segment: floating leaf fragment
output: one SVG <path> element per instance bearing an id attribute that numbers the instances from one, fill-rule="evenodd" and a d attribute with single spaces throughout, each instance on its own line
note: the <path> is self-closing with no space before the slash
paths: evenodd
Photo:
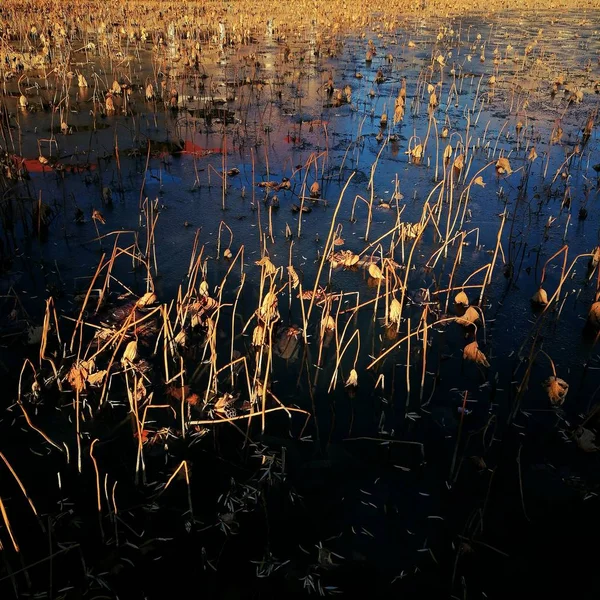
<path id="1" fill-rule="evenodd" d="M 479 349 L 477 341 L 473 341 L 465 346 L 463 350 L 463 358 L 470 361 L 488 368 L 490 365 L 484 353 Z"/>
<path id="2" fill-rule="evenodd" d="M 541 286 L 533 296 L 532 295 L 531 302 L 537 305 L 544 306 L 548 304 L 548 298 L 547 293 Z"/>
<path id="3" fill-rule="evenodd" d="M 561 405 L 563 404 L 569 389 L 569 384 L 561 378 L 555 376 L 551 376 L 543 382 L 543 386 L 546 391 L 551 402 L 556 405 Z"/>
<path id="4" fill-rule="evenodd" d="M 509 160 L 505 157 L 500 157 L 496 163 L 496 169 L 499 174 L 505 174 L 509 175 L 513 172 Z"/>

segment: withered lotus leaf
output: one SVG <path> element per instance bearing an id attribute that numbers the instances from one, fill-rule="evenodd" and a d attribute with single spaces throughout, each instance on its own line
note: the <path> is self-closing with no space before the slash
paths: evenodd
<path id="1" fill-rule="evenodd" d="M 454 161 L 453 165 L 454 169 L 455 169 L 460 172 L 464 167 L 464 154 L 459 154 Z"/>
<path id="2" fill-rule="evenodd" d="M 499 174 L 505 174 L 509 175 L 513 172 L 509 160 L 504 157 L 500 157 L 496 163 L 496 169 Z"/>
<path id="3" fill-rule="evenodd" d="M 200 283 L 199 290 L 199 294 L 202 296 L 208 296 L 209 294 L 209 287 L 208 283 L 205 280 Z"/>
<path id="4" fill-rule="evenodd" d="M 469 306 L 463 315 L 457 319 L 460 325 L 464 326 L 468 326 L 478 321 L 480 317 L 479 312 L 473 306 Z"/>
<path id="5" fill-rule="evenodd" d="M 277 318 L 278 316 L 277 304 L 278 304 L 277 296 L 272 292 L 268 292 L 264 297 L 263 301 L 260 308 L 259 313 L 260 318 L 267 323 Z"/>
<path id="6" fill-rule="evenodd" d="M 540 287 L 536 293 L 532 296 L 531 301 L 532 303 L 537 305 L 544 306 L 548 304 L 548 298 L 547 293 L 544 289 Z"/>
<path id="7" fill-rule="evenodd" d="M 331 315 L 327 315 L 323 320 L 323 326 L 326 331 L 330 331 L 330 332 L 335 330 L 335 322 L 332 316 Z"/>
<path id="8" fill-rule="evenodd" d="M 66 378 L 68 382 L 75 391 L 80 393 L 85 390 L 86 382 L 88 378 L 88 371 L 82 363 L 74 363 L 68 373 Z"/>
<path id="9" fill-rule="evenodd" d="M 551 402 L 556 405 L 561 405 L 563 404 L 569 389 L 569 384 L 562 379 L 555 376 L 551 376 L 543 382 L 543 386 L 546 391 Z"/>
<path id="10" fill-rule="evenodd" d="M 373 278 L 373 279 L 378 280 L 384 279 L 384 277 L 381 270 L 378 265 L 374 264 L 376 263 L 371 263 L 368 268 L 369 275 Z"/>
<path id="11" fill-rule="evenodd" d="M 137 300 L 136 305 L 142 308 L 152 304 L 156 303 L 157 299 L 156 295 L 152 292 L 147 292 Z"/>
<path id="12" fill-rule="evenodd" d="M 345 384 L 346 387 L 356 387 L 358 384 L 358 375 L 356 370 L 352 369 L 348 378 Z"/>
<path id="13" fill-rule="evenodd" d="M 265 269 L 265 275 L 271 275 L 273 274 L 278 270 L 269 258 L 266 256 L 259 260 L 254 263 L 259 266 L 263 266 Z"/>
<path id="14" fill-rule="evenodd" d="M 264 326 L 260 322 L 253 331 L 252 338 L 252 346 L 262 346 L 265 340 L 265 335 L 266 331 Z"/>
<path id="15" fill-rule="evenodd" d="M 532 162 L 538 157 L 535 147 L 536 146 L 532 146 L 529 152 L 528 156 L 528 160 Z"/>
<path id="16" fill-rule="evenodd" d="M 389 308 L 389 313 L 388 317 L 390 322 L 398 324 L 400 323 L 401 313 L 401 304 L 395 297 L 391 302 Z"/>
<path id="17" fill-rule="evenodd" d="M 107 373 L 107 370 L 102 370 L 94 372 L 88 375 L 87 380 L 90 385 L 95 386 L 102 384 Z"/>
<path id="18" fill-rule="evenodd" d="M 465 346 L 463 350 L 463 359 L 471 361 L 481 365 L 485 367 L 489 367 L 490 365 L 484 353 L 479 349 L 477 341 L 473 341 Z"/>
<path id="19" fill-rule="evenodd" d="M 465 306 L 465 307 L 469 306 L 469 300 L 467 294 L 463 291 L 461 291 L 455 296 L 454 301 L 457 305 Z"/>
<path id="20" fill-rule="evenodd" d="M 134 362 L 137 357 L 137 341 L 133 340 L 134 341 L 130 341 L 126 347 L 121 360 L 123 366 L 127 366 L 129 364 Z"/>
<path id="21" fill-rule="evenodd" d="M 291 281 L 292 289 L 296 289 L 300 282 L 299 279 L 298 275 L 293 266 L 291 266 L 291 265 L 287 267 L 288 273 Z"/>

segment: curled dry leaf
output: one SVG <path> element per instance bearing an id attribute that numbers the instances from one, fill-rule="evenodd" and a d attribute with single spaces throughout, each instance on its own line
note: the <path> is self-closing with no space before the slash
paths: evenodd
<path id="1" fill-rule="evenodd" d="M 401 103 L 397 103 L 394 108 L 393 121 L 394 125 L 395 125 L 403 120 L 404 116 L 404 105 Z"/>
<path id="2" fill-rule="evenodd" d="M 390 322 L 398 325 L 400 323 L 401 315 L 401 304 L 395 297 L 391 302 L 389 308 L 388 317 Z"/>
<path id="3" fill-rule="evenodd" d="M 230 404 L 232 404 L 234 398 L 231 394 L 225 393 L 224 395 L 218 398 L 214 406 L 214 410 L 219 413 L 225 413 Z"/>
<path id="4" fill-rule="evenodd" d="M 532 303 L 537 305 L 544 306 L 548 304 L 548 298 L 547 293 L 541 286 L 536 293 L 532 296 L 531 301 Z"/>
<path id="5" fill-rule="evenodd" d="M 188 339 L 185 330 L 180 330 L 174 338 L 174 341 L 177 346 L 184 348 L 187 344 Z"/>
<path id="6" fill-rule="evenodd" d="M 98 329 L 97 329 L 94 335 L 94 338 L 98 340 L 105 340 L 109 339 L 115 335 L 115 330 L 112 329 L 108 327 L 102 327 Z"/>
<path id="7" fill-rule="evenodd" d="M 296 289 L 300 283 L 298 275 L 293 266 L 289 265 L 287 268 L 291 283 L 292 287 L 292 289 Z"/>
<path id="8" fill-rule="evenodd" d="M 267 323 L 278 318 L 279 314 L 277 308 L 278 302 L 276 294 L 272 292 L 268 292 L 264 297 L 259 311 L 259 315 L 262 320 Z"/>
<path id="9" fill-rule="evenodd" d="M 90 374 L 94 372 L 95 370 L 95 362 L 93 358 L 92 359 L 80 361 L 80 365 Z"/>
<path id="10" fill-rule="evenodd" d="M 219 304 L 217 300 L 209 296 L 206 296 L 203 304 L 202 309 L 206 312 L 212 311 L 218 308 Z"/>
<path id="11" fill-rule="evenodd" d="M 152 292 L 147 292 L 141 297 L 136 301 L 136 306 L 142 308 L 156 303 L 157 299 L 156 295 Z"/>
<path id="12" fill-rule="evenodd" d="M 552 130 L 550 141 L 551 144 L 556 144 L 560 143 L 561 140 L 563 135 L 563 130 L 559 125 Z"/>
<path id="13" fill-rule="evenodd" d="M 384 277 L 381 270 L 378 265 L 374 264 L 376 263 L 371 263 L 368 268 L 368 272 L 371 277 L 376 280 L 380 280 L 384 279 Z"/>
<path id="14" fill-rule="evenodd" d="M 407 152 L 416 162 L 420 161 L 423 155 L 423 147 L 421 144 L 417 144 L 419 145 L 414 146 L 411 150 Z"/>
<path id="15" fill-rule="evenodd" d="M 424 227 L 423 223 L 400 223 L 399 239 L 405 241 L 410 239 L 414 239 L 423 231 Z"/>
<path id="16" fill-rule="evenodd" d="M 555 376 L 551 376 L 543 382 L 543 386 L 546 391 L 551 402 L 556 405 L 562 405 L 568 392 L 569 386 L 567 382 L 562 379 Z"/>
<path id="17" fill-rule="evenodd" d="M 490 365 L 484 353 L 479 349 L 477 341 L 473 341 L 465 346 L 463 353 L 463 358 L 481 365 L 485 367 L 489 367 Z"/>
<path id="18" fill-rule="evenodd" d="M 536 146 L 532 146 L 529 152 L 528 156 L 528 160 L 532 162 L 538 157 L 535 147 Z"/>
<path id="19" fill-rule="evenodd" d="M 496 163 L 496 169 L 499 174 L 505 174 L 509 175 L 512 173 L 512 169 L 508 159 L 504 157 L 500 157 Z"/>
<path id="20" fill-rule="evenodd" d="M 323 320 L 323 324 L 324 330 L 330 332 L 335 330 L 335 322 L 331 315 L 327 315 Z"/>
<path id="21" fill-rule="evenodd" d="M 464 326 L 468 326 L 475 323 L 479 320 L 480 316 L 478 311 L 473 306 L 469 306 L 463 315 L 457 319 L 460 325 Z"/>
<path id="22" fill-rule="evenodd" d="M 137 341 L 133 340 L 134 341 L 130 341 L 126 347 L 121 360 L 121 364 L 125 367 L 134 362 L 137 357 Z"/>
<path id="23" fill-rule="evenodd" d="M 88 383 L 93 386 L 98 386 L 103 383 L 106 376 L 107 372 L 106 370 L 102 370 L 94 372 L 88 375 L 87 380 Z"/>
<path id="24" fill-rule="evenodd" d="M 311 300 L 314 296 L 314 299 L 320 302 L 321 301 L 326 298 L 327 295 L 323 287 L 319 287 L 314 293 L 310 290 L 303 291 L 301 297 L 304 300 Z"/>
<path id="25" fill-rule="evenodd" d="M 262 346 L 265 340 L 266 330 L 265 326 L 260 323 L 253 329 L 252 340 L 252 345 L 257 346 Z"/>
<path id="26" fill-rule="evenodd" d="M 79 393 L 83 392 L 85 389 L 87 379 L 89 374 L 88 370 L 82 362 L 73 364 L 67 375 L 66 379 L 71 386 L 73 390 Z"/>
<path id="27" fill-rule="evenodd" d="M 348 250 L 347 251 L 337 252 L 332 254 L 330 259 L 333 268 L 340 266 L 347 267 L 351 267 L 357 264 L 359 260 L 359 256 L 355 254 L 352 251 Z"/>
<path id="28" fill-rule="evenodd" d="M 142 402 L 147 396 L 147 389 L 144 384 L 144 378 L 138 378 L 136 389 L 134 391 L 135 398 L 137 402 Z"/>
<path id="29" fill-rule="evenodd" d="M 356 387 L 358 384 L 358 375 L 356 370 L 352 369 L 350 372 L 349 376 L 345 384 L 346 387 Z"/>
<path id="30" fill-rule="evenodd" d="M 469 301 L 468 297 L 464 291 L 461 291 L 455 296 L 454 301 L 457 305 L 460 305 L 465 307 L 469 306 Z"/>
<path id="31" fill-rule="evenodd" d="M 199 294 L 202 296 L 208 296 L 209 294 L 209 287 L 208 283 L 205 280 L 200 283 L 199 290 Z"/>
<path id="32" fill-rule="evenodd" d="M 344 267 L 351 267 L 357 264 L 359 260 L 359 256 L 355 254 L 348 250 L 344 252 L 344 255 L 342 263 Z"/>
<path id="33" fill-rule="evenodd" d="M 265 275 L 269 276 L 273 274 L 278 270 L 275 266 L 267 256 L 265 256 L 258 261 L 255 261 L 255 264 L 259 266 L 263 266 L 265 270 Z"/>

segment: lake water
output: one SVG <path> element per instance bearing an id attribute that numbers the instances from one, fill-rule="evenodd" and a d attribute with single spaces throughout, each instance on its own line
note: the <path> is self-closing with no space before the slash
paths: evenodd
<path id="1" fill-rule="evenodd" d="M 242 598 L 362 592 L 374 596 L 496 597 L 568 590 L 585 598 L 597 576 L 580 543 L 583 529 L 597 533 L 598 455 L 581 451 L 573 437 L 578 424 L 595 431 L 599 360 L 596 333 L 585 324 L 596 291 L 597 273 L 588 271 L 589 255 L 599 243 L 597 120 L 600 40 L 595 16 L 536 14 L 536 18 L 407 19 L 404 28 L 334 35 L 306 29 L 275 31 L 238 48 L 203 43 L 198 64 L 184 65 L 194 46 L 169 37 L 157 53 L 150 43 L 127 46 L 123 56 L 103 56 L 93 50 L 71 53 L 70 78 L 58 62 L 4 83 L 3 146 L 14 176 L 23 159 L 29 175 L 22 180 L 3 178 L 3 364 L 11 393 L 6 397 L 1 446 L 38 505 L 44 533 L 15 488 L 5 498 L 25 560 L 7 559 L 12 572 L 58 551 L 50 584 L 47 564 L 30 569 L 29 579 L 0 570 L 8 595 L 45 592 L 54 597 L 155 597 L 158 589 L 180 590 L 187 579 L 216 597 Z M 139 433 L 128 414 L 127 376 L 117 369 L 102 407 L 96 389 L 87 389 L 82 422 L 83 470 L 78 472 L 72 391 L 50 383 L 39 398 L 27 391 L 24 400 L 35 423 L 61 446 L 61 453 L 28 427 L 15 403 L 19 369 L 27 356 L 38 366 L 38 346 L 25 344 L 26 333 L 42 323 L 46 297 L 54 296 L 63 340 L 50 343 L 65 377 L 75 353 L 63 350 L 98 262 L 119 247 L 147 251 L 148 219 L 157 218 L 151 259 L 154 290 L 175 326 L 179 285 L 186 293 L 191 256 L 202 247 L 208 291 L 221 301 L 213 355 L 205 349 L 206 329 L 190 330 L 188 348 L 164 372 L 162 342 L 136 331 L 141 356 L 150 364 L 143 403 L 174 407 L 149 420 L 146 435 L 163 434 L 144 446 L 147 486 L 135 481 Z M 280 411 L 267 416 L 264 435 L 257 419 L 189 428 L 182 437 L 179 400 L 166 381 L 183 366 L 188 392 L 210 400 L 208 356 L 222 369 L 233 354 L 246 358 L 250 374 L 269 381 L 269 409 L 281 404 L 310 412 L 310 419 Z M 124 254 L 116 260 L 104 306 L 87 305 L 84 356 L 94 355 L 93 329 L 124 321 L 114 313 L 148 288 L 147 273 Z M 259 261 L 265 254 L 281 272 L 272 278 L 280 314 L 272 363 L 251 342 L 263 293 Z M 491 263 L 488 285 L 463 290 L 480 310 L 477 328 L 456 323 L 455 295 L 466 285 L 481 286 Z M 229 380 L 230 367 L 220 375 L 217 396 L 231 391 L 241 416 L 249 394 L 243 374 Z M 335 235 L 361 262 L 347 270 L 322 259 Z M 547 260 L 566 246 L 546 267 L 544 287 L 550 298 L 561 283 L 561 294 L 548 311 L 531 305 Z M 553 373 L 571 384 L 563 406 L 553 406 L 543 385 Z M 324 287 L 324 302 L 301 301 L 288 282 L 287 265 L 293 265 L 304 291 Z M 462 359 L 464 346 L 476 339 L 490 367 Z M 428 218 L 424 233 L 401 242 L 396 225 L 417 223 Z M 402 321 L 386 328 L 386 307 L 393 297 L 403 301 Z M 370 262 L 394 259 L 386 283 L 369 276 Z M 188 422 L 217 417 L 200 403 L 185 409 Z M 106 112 L 106 92 L 114 79 L 127 88 L 112 98 L 116 112 Z M 395 102 L 403 85 L 406 92 L 405 118 L 393 124 Z M 184 459 L 191 470 L 191 484 L 170 477 Z M 508 158 L 512 174 L 497 172 L 501 157 Z M 424 321 L 428 331 L 399 342 Z M 358 373 L 358 387 L 344 386 L 353 368 Z M 328 314 L 336 319 L 335 331 L 322 332 Z M 409 154 L 419 144 L 426 147 L 420 161 Z M 95 439 L 99 478 L 89 453 Z M 100 518 L 96 510 L 97 481 L 102 491 Z M 145 100 L 149 82 L 160 97 Z M 86 77 L 88 88 L 78 87 L 78 73 Z M 430 118 L 431 93 L 439 100 Z M 29 108 L 17 107 L 24 91 Z M 569 275 L 561 282 L 564 255 Z M 320 198 L 309 198 L 316 181 Z M 461 153 L 465 166 L 452 168 Z"/>

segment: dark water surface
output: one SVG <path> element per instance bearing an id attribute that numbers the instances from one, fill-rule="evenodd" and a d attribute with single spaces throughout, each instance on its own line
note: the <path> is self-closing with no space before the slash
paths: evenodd
<path id="1" fill-rule="evenodd" d="M 403 30 L 350 34 L 317 42 L 316 30 L 285 41 L 269 36 L 239 50 L 207 47 L 197 70 L 172 61 L 177 48 L 166 43 L 161 61 L 143 45 L 120 63 L 82 52 L 71 58 L 71 70 L 83 73 L 91 87 L 78 89 L 76 74 L 69 86 L 69 111 L 52 110 L 63 79 L 33 71 L 19 84 L 29 100 L 29 112 L 19 111 L 16 78 L 5 82 L 4 151 L 28 159 L 29 179 L 5 183 L 2 205 L 3 272 L 0 277 L 4 339 L 1 358 L 6 384 L 0 448 L 18 473 L 41 514 L 37 521 L 5 468 L 0 481 L 11 481 L 2 496 L 22 552 L 15 555 L 5 527 L 0 533 L 5 559 L 0 571 L 1 597 L 104 598 L 206 597 L 247 598 L 361 593 L 373 597 L 501 598 L 570 595 L 594 599 L 600 590 L 593 548 L 598 532 L 598 455 L 578 448 L 573 433 L 581 422 L 594 433 L 600 362 L 594 333 L 584 326 L 595 293 L 596 273 L 589 277 L 587 255 L 577 260 L 554 307 L 542 314 L 531 306 L 545 261 L 568 244 L 568 264 L 599 244 L 598 132 L 582 137 L 588 116 L 597 121 L 600 41 L 597 16 L 538 14 L 507 19 L 409 20 Z M 186 279 L 196 236 L 207 260 L 206 279 L 213 294 L 231 265 L 222 249 L 243 250 L 245 278 L 234 318 L 229 305 L 219 319 L 219 368 L 229 363 L 230 347 L 255 362 L 250 327 L 241 334 L 259 302 L 261 234 L 273 233 L 264 244 L 276 268 L 293 264 L 306 289 L 312 290 L 338 200 L 351 174 L 337 217 L 345 248 L 357 254 L 401 222 L 419 223 L 426 200 L 436 205 L 446 145 L 465 147 L 468 134 L 467 185 L 480 169 L 485 187 L 472 185 L 463 230 L 468 233 L 453 278 L 455 288 L 492 260 L 504 211 L 501 247 L 482 304 L 486 323 L 478 325 L 476 337 L 490 364 L 489 369 L 463 360 L 462 351 L 475 333 L 453 322 L 431 328 L 422 394 L 422 335 L 369 370 L 368 365 L 421 320 L 426 301 L 439 319 L 454 315 L 454 293 L 446 297 L 458 243 L 435 261 L 441 233 L 430 223 L 414 250 L 400 334 L 384 328 L 385 302 L 367 305 L 355 315 L 342 311 L 377 295 L 365 268 L 324 270 L 320 281 L 330 292 L 343 293 L 337 332 L 351 319 L 342 347 L 358 331 L 343 358 L 336 388 L 329 391 L 336 364 L 336 338 L 326 340 L 318 363 L 321 307 L 317 307 L 295 354 L 273 357 L 271 390 L 283 404 L 311 412 L 311 421 L 274 412 L 262 437 L 258 421 L 248 430 L 253 443 L 245 443 L 246 421 L 200 429 L 182 439 L 178 419 L 157 418 L 154 427 L 170 427 L 168 437 L 144 447 L 147 485 L 134 482 L 137 452 L 124 384 L 116 380 L 102 409 L 90 398 L 83 430 L 83 470 L 78 473 L 71 393 L 50 389 L 42 402 L 26 399 L 33 421 L 70 452 L 70 462 L 28 427 L 16 404 L 18 373 L 26 356 L 38 363 L 38 348 L 24 343 L 29 329 L 41 324 L 47 295 L 53 295 L 66 341 L 78 308 L 103 253 L 111 254 L 118 230 L 120 247 L 146 242 L 145 198 L 155 205 L 156 295 L 169 304 Z M 146 273 L 124 256 L 116 262 L 108 304 L 89 321 L 102 324 L 128 300 L 119 294 L 146 292 Z M 549 359 L 539 351 L 525 381 L 532 342 L 549 355 L 570 388 L 563 407 L 552 406 L 541 383 L 553 374 Z M 302 310 L 285 286 L 279 295 L 280 326 L 302 326 Z M 116 97 L 117 114 L 104 114 L 96 101 L 116 79 L 132 87 L 130 98 Z M 160 84 L 179 93 L 177 111 L 143 97 L 147 83 Z M 449 138 L 437 137 L 427 113 L 429 81 L 437 89 L 437 134 L 447 124 Z M 191 467 L 192 516 L 184 478 L 161 488 L 184 459 Z M 550 297 L 560 283 L 562 254 L 547 266 L 544 286 Z M 237 264 L 224 285 L 222 303 L 234 303 L 242 278 Z M 337 105 L 324 88 L 331 73 L 336 89 L 351 85 L 351 101 Z M 95 438 L 103 507 L 100 519 L 96 509 L 96 474 L 88 449 Z M 179 404 L 165 394 L 164 375 L 156 369 L 153 403 Z M 406 115 L 393 126 L 394 99 L 406 81 Z M 303 200 L 311 213 L 293 212 L 316 180 L 322 188 L 320 201 Z M 393 252 L 403 279 L 413 240 Z M 410 162 L 407 150 L 428 139 L 422 164 Z M 201 366 L 202 348 L 184 359 L 188 376 Z M 256 184 L 290 178 L 290 189 L 273 192 Z M 514 173 L 498 176 L 494 165 L 500 156 L 508 157 Z M 362 257 L 389 255 L 390 235 Z M 39 203 L 47 205 L 47 226 L 36 236 Z M 142 351 L 151 363 L 163 361 L 151 342 Z M 359 375 L 356 390 L 343 385 L 353 367 Z M 197 378 L 191 390 L 204 398 L 206 376 Z M 377 50 L 370 65 L 364 62 L 369 38 Z M 564 133 L 559 143 L 549 143 L 558 122 Z M 108 501 L 115 483 L 119 519 Z M 100 209 L 107 223 L 93 222 L 92 209 Z M 224 196 L 220 176 L 233 168 Z M 192 419 L 207 418 L 206 411 L 193 407 Z M 373 222 L 365 242 L 370 197 Z M 455 201 L 466 187 L 461 178 L 454 192 Z M 53 167 L 35 162 L 41 151 Z M 480 290 L 465 290 L 475 305 Z M 388 128 L 379 127 L 383 112 L 389 116 Z M 447 63 L 440 81 L 439 53 Z M 376 160 L 373 191 L 367 187 Z M 539 158 L 527 160 L 533 145 Z M 469 283 L 482 284 L 481 272 Z M 584 100 L 569 101 L 580 90 Z"/>

